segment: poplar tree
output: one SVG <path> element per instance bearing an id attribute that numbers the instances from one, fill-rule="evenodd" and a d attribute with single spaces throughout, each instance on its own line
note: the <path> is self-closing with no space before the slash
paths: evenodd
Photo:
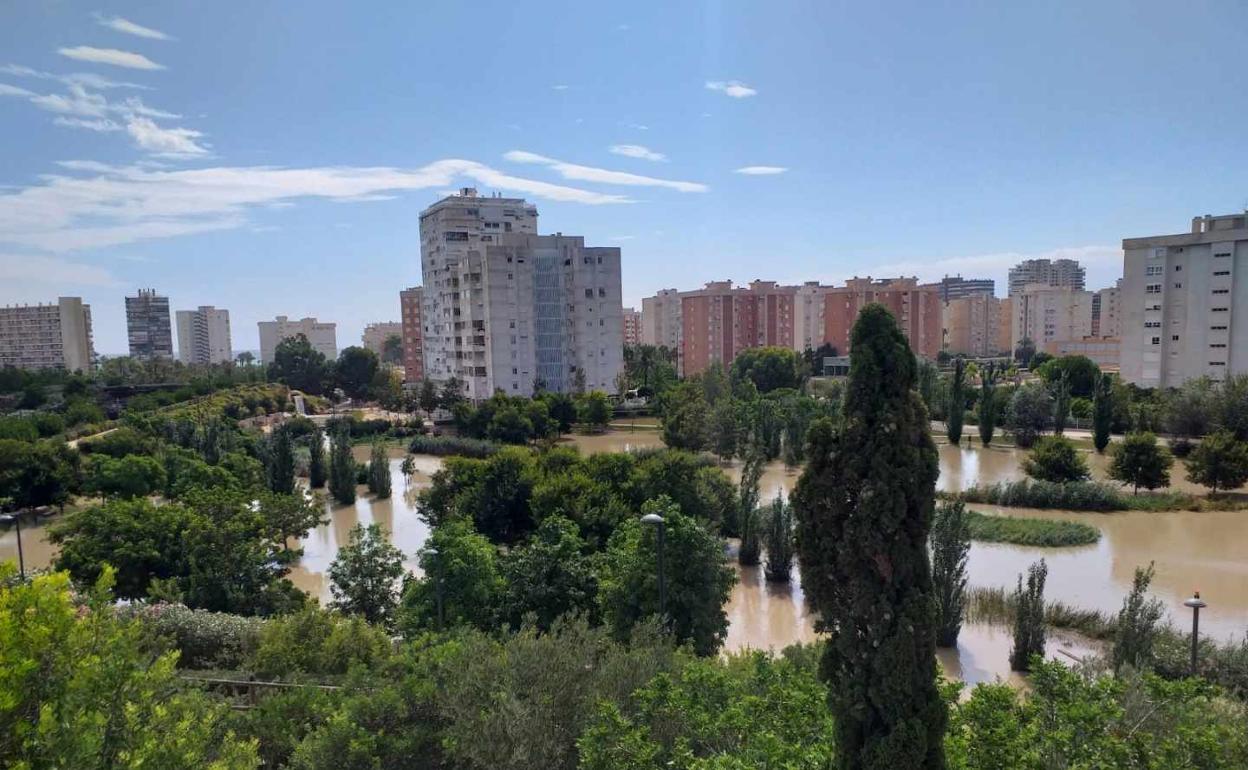
<path id="1" fill-rule="evenodd" d="M 344 428 L 339 428 L 334 434 L 331 442 L 329 488 L 332 495 L 337 502 L 344 505 L 354 503 L 356 498 L 356 468 L 351 449 L 349 432 Z"/>
<path id="2" fill-rule="evenodd" d="M 309 486 L 314 489 L 324 488 L 326 481 L 326 472 L 324 442 L 324 434 L 318 426 L 313 431 L 310 437 Z"/>
<path id="3" fill-rule="evenodd" d="M 391 478 L 389 466 L 389 459 L 385 447 L 381 442 L 377 441 L 372 444 L 368 469 L 368 487 L 370 492 L 379 498 L 387 498 L 391 496 Z"/>
<path id="4" fill-rule="evenodd" d="M 977 419 L 979 435 L 983 446 L 989 446 L 994 435 L 997 416 L 995 372 L 995 367 L 994 363 L 989 363 L 981 376 L 981 392 L 977 410 Z"/>
<path id="5" fill-rule="evenodd" d="M 1023 672 L 1029 671 L 1033 657 L 1045 655 L 1046 629 L 1044 591 L 1048 570 L 1044 559 L 1029 566 L 1026 584 L 1020 574 L 1014 597 L 1016 611 L 1014 624 L 1013 645 L 1010 654 L 1010 663 L 1012 670 Z"/>
<path id="6" fill-rule="evenodd" d="M 1097 380 L 1094 392 L 1093 411 L 1093 437 L 1095 449 L 1099 453 L 1103 453 L 1110 441 L 1110 430 L 1114 412 L 1112 382 L 1110 374 L 1102 373 Z"/>
<path id="7" fill-rule="evenodd" d="M 760 485 L 766 459 L 758 452 L 751 450 L 746 457 L 742 472 L 738 494 L 738 517 L 741 541 L 738 553 L 738 563 L 744 566 L 755 566 L 759 564 L 762 534 L 759 509 Z"/>
<path id="8" fill-rule="evenodd" d="M 943 735 L 948 714 L 936 686 L 934 599 L 927 544 L 934 506 L 934 488 L 938 473 L 937 451 L 930 435 L 927 412 L 915 388 L 916 364 L 911 349 L 889 311 L 874 302 L 862 311 L 852 331 L 850 376 L 843 403 L 842 425 L 838 431 L 828 419 L 816 422 L 808 435 L 809 461 L 792 497 L 798 522 L 798 547 L 805 593 L 828 637 L 820 670 L 829 687 L 829 702 L 835 723 L 838 766 L 847 769 L 944 768 Z"/>
<path id="9" fill-rule="evenodd" d="M 960 357 L 955 360 L 953 373 L 949 391 L 949 399 L 946 422 L 949 442 L 953 445 L 959 445 L 963 430 L 966 397 L 965 392 L 965 360 Z"/>
<path id="10" fill-rule="evenodd" d="M 955 648 L 962 624 L 967 582 L 967 563 L 971 541 L 970 522 L 964 503 L 960 501 L 943 502 L 937 506 L 931 533 L 932 569 L 937 621 L 936 642 L 939 647 Z"/>
<path id="11" fill-rule="evenodd" d="M 267 478 L 270 491 L 281 494 L 292 494 L 294 490 L 295 478 L 295 462 L 289 428 L 283 425 L 274 428 L 268 442 L 267 463 Z"/>

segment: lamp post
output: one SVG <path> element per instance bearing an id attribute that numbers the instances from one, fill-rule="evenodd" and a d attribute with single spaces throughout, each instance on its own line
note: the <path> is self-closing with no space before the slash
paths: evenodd
<path id="1" fill-rule="evenodd" d="M 432 576 L 434 583 L 436 613 L 437 619 L 437 627 L 439 631 L 444 630 L 444 611 L 442 581 L 440 573 L 436 571 Z M 437 559 L 438 552 L 435 547 L 430 546 L 425 551 L 426 556 L 432 561 Z"/>
<path id="2" fill-rule="evenodd" d="M 22 580 L 25 581 L 24 560 L 24 556 L 21 535 L 21 517 L 20 511 L 10 514 L 0 515 L 0 521 L 9 524 L 16 524 L 16 537 L 19 560 L 19 573 Z"/>
<path id="3" fill-rule="evenodd" d="M 1199 591 L 1195 591 L 1193 597 L 1184 602 L 1185 606 L 1191 608 L 1193 613 L 1191 647 L 1191 658 L 1190 662 L 1192 675 L 1196 675 L 1197 669 L 1198 641 L 1199 615 L 1200 610 L 1206 607 L 1207 603 L 1201 599 Z"/>
<path id="4" fill-rule="evenodd" d="M 657 574 L 659 597 L 659 611 L 660 617 L 666 617 L 666 611 L 665 558 L 664 554 L 665 540 L 665 521 L 659 514 L 651 513 L 640 518 L 643 524 L 657 527 Z"/>

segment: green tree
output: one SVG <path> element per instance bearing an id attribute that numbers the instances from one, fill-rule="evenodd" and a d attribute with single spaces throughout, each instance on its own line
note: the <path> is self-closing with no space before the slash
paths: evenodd
<path id="1" fill-rule="evenodd" d="M 313 348 L 306 336 L 300 333 L 279 342 L 274 353 L 274 360 L 269 366 L 269 376 L 271 380 L 283 383 L 291 388 L 313 395 L 319 395 L 324 392 L 331 377 L 331 368 L 323 354 Z"/>
<path id="2" fill-rule="evenodd" d="M 557 431 L 561 434 L 568 433 L 578 418 L 576 405 L 570 395 L 564 393 L 545 391 L 534 397 L 545 403 L 549 417 L 556 425 Z"/>
<path id="3" fill-rule="evenodd" d="M 702 450 L 708 445 L 707 428 L 710 422 L 711 412 L 702 390 L 695 382 L 683 381 L 665 393 L 661 419 L 664 444 L 670 447 L 695 451 Z"/>
<path id="4" fill-rule="evenodd" d="M 379 359 L 373 351 L 357 346 L 351 346 L 342 350 L 334 366 L 334 382 L 352 399 L 363 399 L 368 397 L 380 365 Z"/>
<path id="5" fill-rule="evenodd" d="M 438 396 L 438 406 L 448 411 L 454 411 L 455 406 L 467 400 L 463 392 L 464 385 L 458 378 L 452 377 L 444 381 Z"/>
<path id="6" fill-rule="evenodd" d="M 1049 427 L 1053 413 L 1052 399 L 1046 387 L 1039 383 L 1030 383 L 1017 388 L 1010 399 L 1009 410 L 1009 426 L 1014 435 L 1016 443 L 1020 448 L 1030 448 L 1041 434 Z"/>
<path id="7" fill-rule="evenodd" d="M 1053 392 L 1053 425 L 1055 434 L 1062 435 L 1069 417 L 1071 400 L 1071 384 L 1068 371 L 1063 369 L 1051 384 Z"/>
<path id="8" fill-rule="evenodd" d="M 995 364 L 990 362 L 981 375 L 981 388 L 980 397 L 977 407 L 977 416 L 978 430 L 982 445 L 986 447 L 990 445 L 994 436 L 999 407 L 996 394 L 996 371 Z"/>
<path id="9" fill-rule="evenodd" d="M 962 501 L 950 501 L 937 504 L 931 532 L 932 572 L 936 617 L 936 642 L 939 647 L 954 648 L 962 626 L 967 582 L 967 564 L 971 541 L 970 518 Z"/>
<path id="10" fill-rule="evenodd" d="M 708 429 L 711 439 L 711 444 L 714 452 L 723 461 L 730 461 L 737 453 L 742 431 L 741 408 L 739 402 L 732 398 L 724 398 L 714 408 L 711 414 L 711 422 Z"/>
<path id="11" fill-rule="evenodd" d="M 946 422 L 948 440 L 953 445 L 959 445 L 962 434 L 966 406 L 965 381 L 965 360 L 959 356 L 954 362 L 954 368 L 950 383 Z"/>
<path id="12" fill-rule="evenodd" d="M 805 593 L 829 634 L 820 671 L 829 683 L 829 701 L 835 722 L 838 765 L 843 768 L 944 768 L 943 743 L 946 709 L 937 689 L 932 584 L 927 548 L 938 473 L 938 455 L 929 433 L 928 415 L 915 388 L 915 358 L 891 313 L 880 304 L 869 304 L 860 314 L 851 334 L 851 369 L 839 432 L 827 419 L 817 422 L 809 432 L 810 460 L 792 495 L 798 521 L 798 545 Z"/>
<path id="13" fill-rule="evenodd" d="M 50 528 L 49 539 L 60 548 L 55 563 L 56 569 L 66 571 L 80 584 L 92 584 L 101 578 L 107 565 L 111 565 L 116 594 L 121 598 L 134 599 L 146 597 L 152 579 L 180 578 L 184 571 L 181 540 L 182 531 L 189 519 L 189 512 L 177 503 L 157 505 L 146 499 L 118 499 L 90 509 L 69 514 Z"/>
<path id="14" fill-rule="evenodd" d="M 585 394 L 577 399 L 577 410 L 578 418 L 582 425 L 595 432 L 605 431 L 610 422 L 613 412 L 611 405 L 605 393 L 596 390 Z"/>
<path id="15" fill-rule="evenodd" d="M 1248 442 L 1248 374 L 1237 374 L 1227 377 L 1217 392 L 1217 424 L 1220 429 L 1230 431 L 1240 442 Z"/>
<path id="16" fill-rule="evenodd" d="M 1110 659 L 1113 667 L 1116 671 L 1126 664 L 1138 669 L 1150 668 L 1154 659 L 1154 647 L 1158 636 L 1159 626 L 1165 615 L 1164 605 L 1157 599 L 1148 597 L 1148 590 L 1155 573 L 1151 562 L 1147 569 L 1136 567 L 1134 575 L 1132 589 L 1124 600 L 1115 624 L 1113 644 Z"/>
<path id="17" fill-rule="evenodd" d="M 731 378 L 735 382 L 748 380 L 752 382 L 759 393 L 766 393 L 779 389 L 799 389 L 802 384 L 802 369 L 797 353 L 788 347 L 766 347 L 748 348 L 738 353 L 732 362 Z"/>
<path id="18" fill-rule="evenodd" d="M 1023 337 L 1019 342 L 1014 352 L 1014 358 L 1022 368 L 1031 368 L 1031 364 L 1037 353 L 1035 344 L 1029 337 Z"/>
<path id="19" fill-rule="evenodd" d="M 765 575 L 768 580 L 776 582 L 786 582 L 790 581 L 793 558 L 795 550 L 793 514 L 792 508 L 779 493 L 769 508 L 766 523 L 766 558 Z"/>
<path id="20" fill-rule="evenodd" d="M 1158 444 L 1156 437 L 1153 433 L 1131 433 L 1111 449 L 1111 462 L 1108 472 L 1110 478 L 1132 486 L 1136 495 L 1141 486 L 1149 490 L 1170 485 L 1170 469 L 1174 460 L 1168 449 Z"/>
<path id="21" fill-rule="evenodd" d="M 1206 376 L 1189 380 L 1178 389 L 1169 395 L 1166 410 L 1166 429 L 1177 436 L 1189 439 L 1201 437 L 1212 431 L 1218 416 L 1218 394 L 1212 380 Z"/>
<path id="22" fill-rule="evenodd" d="M 410 483 L 411 476 L 416 472 L 416 462 L 413 454 L 406 454 L 400 466 L 400 473 L 404 476 L 405 486 Z"/>
<path id="23" fill-rule="evenodd" d="M 1086 461 L 1071 441 L 1060 436 L 1055 435 L 1038 438 L 1022 465 L 1024 472 L 1036 480 L 1061 483 L 1087 480 L 1091 475 Z"/>
<path id="24" fill-rule="evenodd" d="M 325 444 L 325 435 L 319 426 L 313 428 L 309 438 L 309 486 L 313 489 L 320 489 L 324 487 L 327 479 L 327 475 L 324 442 Z"/>
<path id="25" fill-rule="evenodd" d="M 390 498 L 392 490 L 389 457 L 384 444 L 379 441 L 375 441 L 371 448 L 368 470 L 368 490 L 379 499 Z"/>
<path id="26" fill-rule="evenodd" d="M 1110 440 L 1110 434 L 1115 408 L 1112 376 L 1107 373 L 1102 373 L 1097 378 L 1094 392 L 1093 405 L 1093 440 L 1097 453 L 1103 453 Z"/>
<path id="27" fill-rule="evenodd" d="M 295 462 L 290 428 L 285 425 L 279 425 L 273 429 L 268 441 L 265 456 L 268 488 L 275 493 L 284 494 L 293 494 L 295 486 Z"/>
<path id="28" fill-rule="evenodd" d="M 163 489 L 166 479 L 164 466 L 152 456 L 132 455 L 117 459 L 103 455 L 92 458 L 86 468 L 86 485 L 89 490 L 103 497 L 113 497 L 128 498 L 145 497 Z"/>
<path id="29" fill-rule="evenodd" d="M 431 380 L 426 378 L 422 382 L 418 394 L 418 406 L 427 414 L 431 414 L 438 405 L 439 398 L 435 383 Z"/>
<path id="30" fill-rule="evenodd" d="M 362 525 L 357 523 L 350 532 L 348 543 L 341 548 L 327 571 L 331 580 L 332 608 L 349 615 L 359 615 L 370 623 L 388 627 L 393 623 L 398 600 L 398 581 L 403 574 L 402 553 L 389 542 L 380 526 L 376 524 Z"/>
<path id="31" fill-rule="evenodd" d="M 519 628 L 531 612 L 539 629 L 548 630 L 561 615 L 574 614 L 596 619 L 597 580 L 592 559 L 586 553 L 587 547 L 574 523 L 559 515 L 545 520 L 525 543 L 507 553 L 501 564 L 506 586 L 501 605 L 506 621 L 514 628 Z"/>
<path id="32" fill-rule="evenodd" d="M 723 609 L 736 579 L 733 569 L 726 563 L 720 539 L 694 519 L 682 513 L 669 498 L 661 497 L 642 505 L 642 514 L 657 513 L 665 519 L 666 625 L 678 643 L 689 642 L 698 655 L 713 655 L 727 634 L 727 618 Z M 600 569 L 598 601 L 603 618 L 621 640 L 627 639 L 635 626 L 644 619 L 658 614 L 657 561 L 657 528 L 644 525 L 636 517 L 623 521 L 610 538 Z"/>
<path id="33" fill-rule="evenodd" d="M 1028 567 L 1026 586 L 1020 574 L 1014 596 L 1015 614 L 1013 634 L 1013 644 L 1010 654 L 1010 663 L 1012 670 L 1023 672 L 1030 671 L 1033 656 L 1044 657 L 1046 638 L 1046 625 L 1044 591 L 1048 571 L 1046 562 L 1042 559 Z"/>
<path id="34" fill-rule="evenodd" d="M 1055 386 L 1062 378 L 1066 379 L 1071 396 L 1085 398 L 1091 398 L 1101 373 L 1095 362 L 1083 355 L 1065 355 L 1045 361 L 1042 365 L 1035 366 L 1035 370 L 1050 386 Z"/>
<path id="35" fill-rule="evenodd" d="M 65 446 L 63 442 L 42 441 L 34 443 L 9 439 L 0 439 L 0 496 L 19 509 L 31 508 L 47 505 L 63 505 L 77 486 L 77 454 Z"/>
<path id="36" fill-rule="evenodd" d="M 357 481 L 356 466 L 352 453 L 349 433 L 346 427 L 339 427 L 331 437 L 330 460 L 330 468 L 328 484 L 331 495 L 339 504 L 348 505 L 355 502 Z"/>
<path id="37" fill-rule="evenodd" d="M 380 359 L 382 363 L 394 365 L 401 365 L 403 360 L 403 345 L 401 336 L 392 334 L 387 336 L 383 341 Z"/>
<path id="38" fill-rule="evenodd" d="M 1248 482 L 1248 442 L 1238 441 L 1230 431 L 1220 430 L 1205 437 L 1190 454 L 1186 461 L 1188 481 L 1210 488 L 1211 494 L 1215 494 L 1220 490 L 1233 490 Z"/>
<path id="39" fill-rule="evenodd" d="M 737 519 L 740 532 L 740 544 L 738 552 L 738 562 L 744 566 L 755 566 L 759 564 L 762 538 L 759 504 L 760 498 L 760 482 L 765 466 L 765 460 L 759 453 L 752 451 L 746 457 L 742 470 L 737 497 Z"/>
<path id="40" fill-rule="evenodd" d="M 439 627 L 439 602 L 444 624 L 449 627 L 467 625 L 488 631 L 495 629 L 501 601 L 506 585 L 498 561 L 497 549 L 489 540 L 473 530 L 471 523 L 462 519 L 455 519 L 435 527 L 418 557 L 422 575 L 419 579 L 409 579 L 404 588 L 399 614 L 399 628 L 406 638 L 414 638 L 425 630 Z"/>

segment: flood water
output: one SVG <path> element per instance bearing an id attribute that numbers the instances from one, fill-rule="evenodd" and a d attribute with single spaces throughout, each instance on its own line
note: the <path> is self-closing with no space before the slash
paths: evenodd
<path id="1" fill-rule="evenodd" d="M 1190 619 L 1181 602 L 1198 588 L 1210 606 L 1201 613 L 1201 631 L 1222 638 L 1242 635 L 1248 627 L 1248 512 L 1090 513 L 1004 509 L 975 504 L 974 509 L 999 514 L 1075 520 L 1095 525 L 1103 532 L 1099 544 L 1073 548 L 1046 549 L 997 544 L 973 544 L 969 560 L 970 581 L 973 586 L 1013 586 L 1020 571 L 1043 556 L 1050 565 L 1046 597 L 1081 607 L 1116 613 L 1131 582 L 1134 568 L 1155 561 L 1156 575 L 1152 590 L 1172 613 L 1172 619 L 1185 628 Z M 415 495 L 441 466 L 441 458 L 417 456 L 417 471 L 407 483 L 400 472 L 397 450 L 391 464 L 393 495 L 388 500 L 373 500 L 363 493 L 353 506 L 327 505 L 331 521 L 311 532 L 301 543 L 305 555 L 290 575 L 295 584 L 326 603 L 330 598 L 327 570 L 354 523 L 379 523 L 405 555 L 407 567 L 416 572 L 415 555 L 429 532 L 417 513 Z M 799 575 L 790 586 L 768 584 L 757 570 L 743 570 L 726 609 L 730 622 L 726 648 L 780 648 L 792 642 L 814 639 L 813 621 L 804 608 Z M 940 445 L 940 490 L 1021 478 L 1021 452 L 1011 448 L 968 449 Z M 1007 676 L 1005 662 L 1010 642 L 1008 630 L 969 625 L 963 632 L 957 655 L 943 654 L 945 669 L 973 681 Z M 660 431 L 640 429 L 572 438 L 567 442 L 587 454 L 662 446 Z M 43 525 L 31 523 L 23 528 L 27 567 L 47 567 L 55 554 L 43 540 Z M 792 489 L 799 474 L 776 463 L 768 467 L 763 478 L 763 500 Z M 0 536 L 0 559 L 16 559 L 15 534 L 11 528 Z M 1053 639 L 1050 653 L 1055 656 L 1063 646 L 1080 656 L 1088 651 L 1071 639 Z M 1096 477 L 1103 478 L 1106 458 L 1089 456 Z M 725 468 L 735 480 L 739 475 L 739 461 Z M 1175 468 L 1176 488 L 1183 489 L 1181 469 Z M 366 459 L 367 447 L 357 447 L 357 459 Z"/>

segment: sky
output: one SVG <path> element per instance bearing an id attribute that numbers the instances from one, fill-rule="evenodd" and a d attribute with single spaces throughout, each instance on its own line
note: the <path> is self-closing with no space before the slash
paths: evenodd
<path id="1" fill-rule="evenodd" d="M 80 296 L 92 305 L 96 349 L 103 354 L 125 353 L 124 296 L 150 286 L 169 296 L 174 310 L 209 304 L 230 309 L 235 349 L 258 347 L 257 322 L 279 314 L 338 322 L 339 347 L 357 343 L 364 323 L 399 319 L 399 289 L 421 283 L 417 214 L 447 192 L 465 186 L 527 198 L 538 206 L 540 231 L 584 235 L 588 244 L 621 247 L 626 305 L 663 288 L 694 289 L 713 279 L 842 282 L 852 276 L 991 277 L 1003 294 L 1008 266 L 1026 257 L 1075 257 L 1086 263 L 1091 290 L 1121 276 L 1121 238 L 1187 231 L 1193 215 L 1233 213 L 1248 205 L 1248 71 L 1242 50 L 1248 7 L 1243 1 L 1173 3 L 1153 0 L 1037 3 L 823 2 L 491 2 L 394 3 L 185 1 L 81 2 L 31 0 L 0 6 L 0 304 Z"/>

